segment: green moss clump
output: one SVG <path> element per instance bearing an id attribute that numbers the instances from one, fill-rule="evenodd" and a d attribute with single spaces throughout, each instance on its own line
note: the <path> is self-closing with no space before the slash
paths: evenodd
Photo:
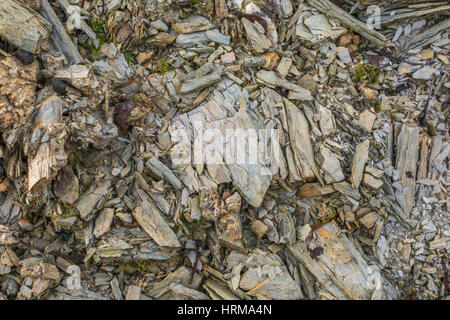
<path id="1" fill-rule="evenodd" d="M 244 231 L 244 236 L 242 238 L 242 243 L 245 248 L 251 250 L 253 250 L 257 248 L 257 247 L 256 243 L 255 245 L 250 244 L 247 238 L 247 237 L 251 237 L 250 231 Z"/>
<path id="2" fill-rule="evenodd" d="M 62 214 L 58 217 L 64 218 L 73 217 L 71 216 L 76 216 L 78 215 L 78 211 L 77 208 L 71 206 L 67 204 L 63 204 L 61 203 Z"/>
<path id="3" fill-rule="evenodd" d="M 79 163 L 85 162 L 83 161 L 85 160 L 82 156 L 80 151 L 78 150 L 76 150 L 69 159 L 68 162 L 68 163 L 72 168 L 74 170 L 78 169 Z"/>
<path id="4" fill-rule="evenodd" d="M 136 268 L 139 273 L 145 273 L 147 270 L 147 261 L 139 261 L 134 264 L 136 264 Z"/>
<path id="5" fill-rule="evenodd" d="M 186 226 L 191 231 L 199 228 L 207 222 L 207 220 L 203 217 L 198 220 L 193 220 L 192 222 L 188 222 L 184 216 L 183 217 L 182 215 L 181 220 Z"/>
<path id="6" fill-rule="evenodd" d="M 378 84 L 379 82 L 380 74 L 382 73 L 376 71 L 376 67 L 370 64 L 362 64 L 362 63 L 357 65 L 350 70 L 350 74 L 352 78 L 353 81 L 358 82 L 365 83 L 369 82 L 372 84 Z"/>
<path id="7" fill-rule="evenodd" d="M 328 207 L 328 209 L 330 212 L 330 214 L 328 218 L 324 219 L 323 219 L 319 222 L 324 223 L 328 223 L 336 217 L 336 212 L 334 208 L 332 207 Z"/>
<path id="8" fill-rule="evenodd" d="M 169 71 L 175 70 L 174 69 L 174 67 L 172 65 L 168 64 L 166 60 L 164 59 L 160 59 L 158 62 L 159 71 L 161 75 L 163 75 Z"/>
<path id="9" fill-rule="evenodd" d="M 92 29 L 96 32 L 103 31 L 103 23 L 100 19 L 93 18 L 90 22 Z"/>
<path id="10" fill-rule="evenodd" d="M 131 51 L 129 50 L 123 50 L 122 52 L 125 57 L 126 60 L 129 65 L 131 65 L 133 61 L 133 55 Z"/>
<path id="11" fill-rule="evenodd" d="M 132 95 L 132 100 L 135 102 L 139 102 L 140 100 L 139 94 L 135 93 Z"/>
<path id="12" fill-rule="evenodd" d="M 96 34 L 96 37 L 98 41 L 98 48 L 97 48 L 92 44 L 90 43 L 90 39 L 87 39 L 83 44 L 82 42 L 81 46 L 88 51 L 89 57 L 91 59 L 95 61 L 100 59 L 101 57 L 100 52 L 100 48 L 107 40 L 106 36 L 104 32 L 103 22 L 99 19 L 98 19 L 93 18 L 90 22 L 91 26 L 93 30 Z"/>

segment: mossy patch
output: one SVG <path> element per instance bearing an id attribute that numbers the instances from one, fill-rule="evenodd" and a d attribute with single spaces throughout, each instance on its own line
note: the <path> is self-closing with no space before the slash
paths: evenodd
<path id="1" fill-rule="evenodd" d="M 174 67 L 172 65 L 168 64 L 166 60 L 164 59 L 159 59 L 157 65 L 158 65 L 158 69 L 160 74 L 163 75 L 169 71 L 175 70 L 174 69 Z"/>
<path id="2" fill-rule="evenodd" d="M 370 64 L 364 64 L 360 63 L 352 68 L 350 71 L 350 73 L 352 80 L 356 82 L 365 83 L 378 84 L 380 78 L 381 72 L 377 70 L 376 66 L 374 66 Z"/>
<path id="3" fill-rule="evenodd" d="M 83 43 L 81 43 L 81 46 L 88 52 L 89 56 L 90 59 L 95 61 L 100 60 L 101 57 L 100 52 L 101 45 L 107 42 L 107 38 L 104 32 L 104 28 L 103 23 L 100 19 L 95 19 L 95 18 L 90 21 L 90 24 L 93 30 L 96 34 L 96 37 L 98 41 L 98 48 L 95 47 L 95 46 L 90 39 L 88 39 Z"/>
<path id="4" fill-rule="evenodd" d="M 132 52 L 130 51 L 132 50 L 123 50 L 122 53 L 124 55 L 125 59 L 129 65 L 132 65 L 133 63 L 134 57 Z"/>
<path id="5" fill-rule="evenodd" d="M 103 23 L 100 19 L 94 18 L 92 20 L 91 18 L 90 24 L 93 30 L 94 31 L 96 32 L 103 31 L 104 25 L 103 27 Z"/>
<path id="6" fill-rule="evenodd" d="M 198 220 L 193 220 L 192 222 L 188 222 L 185 217 L 182 217 L 181 219 L 182 221 L 190 231 L 192 231 L 197 229 L 201 227 L 207 223 L 207 220 L 203 217 Z"/>

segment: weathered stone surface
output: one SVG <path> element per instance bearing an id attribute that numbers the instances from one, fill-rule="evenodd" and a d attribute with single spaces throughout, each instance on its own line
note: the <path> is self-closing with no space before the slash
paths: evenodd
<path id="1" fill-rule="evenodd" d="M 355 149 L 355 154 L 353 158 L 352 169 L 352 174 L 350 179 L 354 188 L 358 188 L 360 184 L 363 175 L 363 171 L 366 163 L 368 159 L 368 152 L 370 144 L 369 140 L 365 140 L 357 145 Z"/>
<path id="2" fill-rule="evenodd" d="M 370 229 L 371 228 L 376 224 L 374 223 L 378 220 L 378 216 L 376 212 L 371 212 L 361 217 L 363 218 L 359 218 L 359 221 L 365 226 Z"/>
<path id="3" fill-rule="evenodd" d="M 366 173 L 365 175 L 364 173 L 362 180 L 363 184 L 373 189 L 378 189 L 382 187 L 383 183 L 381 180 L 375 178 L 371 175 Z"/>
<path id="4" fill-rule="evenodd" d="M 152 203 L 147 201 L 143 201 L 133 212 L 133 216 L 139 224 L 144 230 L 157 244 L 161 246 L 174 247 L 180 247 L 180 244 L 175 234 L 164 219 L 161 214 L 157 207 Z"/>
<path id="5" fill-rule="evenodd" d="M 306 183 L 299 188 L 297 192 L 298 197 L 299 196 L 306 197 L 314 197 L 329 194 L 335 192 L 335 190 L 332 185 L 325 185 L 323 186 L 319 183 Z"/>
<path id="6" fill-rule="evenodd" d="M 73 172 L 72 168 L 70 166 L 66 166 L 63 170 L 60 171 L 59 175 L 56 180 L 53 184 L 53 190 L 56 196 L 63 202 L 71 205 L 75 203 L 78 199 L 79 195 L 79 188 L 78 179 Z"/>
<path id="7" fill-rule="evenodd" d="M 309 101 L 313 99 L 312 98 L 310 91 L 286 80 L 278 77 L 273 71 L 260 70 L 256 75 L 257 78 L 267 84 L 274 86 L 279 86 L 286 89 L 294 91 L 296 94 L 296 99 Z"/>
<path id="8" fill-rule="evenodd" d="M 99 215 L 96 220 L 95 224 L 94 233 L 95 238 L 99 238 L 109 230 L 113 220 L 114 214 L 114 209 L 110 208 L 105 208 Z"/>
<path id="9" fill-rule="evenodd" d="M 87 219 L 92 212 L 95 208 L 97 204 L 106 194 L 111 184 L 111 180 L 105 180 L 107 181 L 100 182 L 99 186 L 91 191 L 83 195 L 78 201 L 77 208 L 79 212 L 82 219 Z"/>
<path id="10" fill-rule="evenodd" d="M 254 26 L 254 24 L 245 18 L 241 19 L 243 25 L 246 32 L 247 37 L 253 49 L 258 53 L 262 53 L 271 48 L 272 44 L 270 40 L 266 37 L 264 33 L 264 28 L 262 31 Z"/>
<path id="11" fill-rule="evenodd" d="M 268 228 L 265 224 L 258 220 L 254 221 L 250 227 L 250 229 L 258 238 L 262 238 L 265 234 L 267 232 Z"/>
<path id="12" fill-rule="evenodd" d="M 318 244 L 323 249 L 323 253 L 315 259 L 311 257 L 306 243 L 301 242 L 287 247 L 291 253 L 302 263 L 321 285 L 337 299 L 370 299 L 371 293 L 367 287 L 369 274 L 367 273 L 368 267 L 367 263 L 353 244 L 346 235 L 340 235 L 339 228 L 334 221 L 314 231 L 317 238 Z M 387 287 L 381 286 L 378 290 L 382 290 L 384 299 L 394 298 L 395 290 L 393 292 L 386 279 L 381 278 L 380 281 Z"/>
<path id="13" fill-rule="evenodd" d="M 357 122 L 358 126 L 359 126 L 367 132 L 369 133 L 373 131 L 372 130 L 373 124 L 376 119 L 376 115 L 371 112 L 367 110 L 366 110 L 361 113 Z"/>
<path id="14" fill-rule="evenodd" d="M 302 295 L 300 287 L 291 277 L 287 269 L 277 255 L 260 251 L 262 250 L 255 250 L 255 252 L 249 255 L 247 259 L 244 263 L 248 269 L 243 275 L 239 283 L 240 288 L 247 291 L 247 293 L 260 299 L 268 298 L 271 299 L 279 299 L 292 300 L 299 299 Z"/>
<path id="15" fill-rule="evenodd" d="M 203 31 L 207 30 L 212 28 L 214 26 L 207 20 L 203 20 L 199 21 L 182 23 L 175 23 L 171 25 L 171 26 L 176 33 L 180 34 L 184 34 Z"/>
<path id="16" fill-rule="evenodd" d="M 320 155 L 322 163 L 321 166 L 322 169 L 325 173 L 324 179 L 326 183 L 332 183 L 341 181 L 345 179 L 339 160 L 335 154 L 331 152 L 327 147 L 321 146 L 320 151 Z"/>

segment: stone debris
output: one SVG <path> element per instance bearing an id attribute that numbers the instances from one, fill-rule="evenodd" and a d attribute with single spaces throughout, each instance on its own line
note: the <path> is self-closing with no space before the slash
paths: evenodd
<path id="1" fill-rule="evenodd" d="M 365 140 L 357 145 L 355 149 L 355 153 L 353 158 L 352 169 L 351 181 L 354 188 L 358 189 L 363 175 L 363 171 L 365 166 L 368 159 L 370 142 L 369 140 Z"/>
<path id="2" fill-rule="evenodd" d="M 370 28 L 369 1 L 279 0 L 151 1 L 66 1 L 29 1 L 5 0 L 0 3 L 0 267 L 0 299 L 99 300 L 156 300 L 377 299 L 448 300 L 447 267 L 450 231 L 448 221 L 448 170 L 450 150 L 448 129 L 449 35 L 448 5 L 441 2 L 417 3 L 381 1 L 380 28 Z M 80 24 L 71 29 L 69 21 L 73 7 L 83 13 Z M 81 288 L 71 288 L 73 267 L 80 267 Z"/>
<path id="3" fill-rule="evenodd" d="M 146 233 L 160 246 L 175 247 L 180 247 L 180 244 L 175 234 L 172 230 L 167 224 L 162 217 L 160 212 L 152 202 L 144 201 L 132 212 L 133 216 Z"/>

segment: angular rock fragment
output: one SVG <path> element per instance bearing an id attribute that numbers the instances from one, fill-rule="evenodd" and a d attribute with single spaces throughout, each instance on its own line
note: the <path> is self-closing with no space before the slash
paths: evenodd
<path id="1" fill-rule="evenodd" d="M 220 57 L 222 62 L 222 63 L 226 64 L 233 63 L 235 60 L 235 54 L 234 52 L 230 52 L 230 53 L 225 54 Z"/>
<path id="2" fill-rule="evenodd" d="M 123 300 L 123 297 L 122 292 L 120 289 L 119 282 L 117 278 L 118 277 L 114 277 L 110 282 L 111 287 L 113 295 L 116 300 Z"/>
<path id="3" fill-rule="evenodd" d="M 181 181 L 173 174 L 171 170 L 155 157 L 153 157 L 146 162 L 146 167 L 150 169 L 153 173 L 161 179 L 165 179 L 176 189 L 181 189 L 182 185 Z"/>
<path id="4" fill-rule="evenodd" d="M 277 70 L 280 75 L 284 77 L 287 76 L 287 75 L 292 64 L 292 59 L 286 57 L 282 57 L 281 61 L 280 62 L 277 67 Z"/>
<path id="5" fill-rule="evenodd" d="M 365 168 L 364 172 L 368 173 L 374 177 L 378 179 L 379 179 L 383 176 L 384 172 L 384 171 L 368 165 Z"/>
<path id="6" fill-rule="evenodd" d="M 95 238 L 99 238 L 109 230 L 113 220 L 114 214 L 114 209 L 110 208 L 105 208 L 99 215 L 96 220 L 95 224 L 94 233 L 93 231 Z"/>
<path id="7" fill-rule="evenodd" d="M 256 296 L 259 299 L 279 299 L 292 300 L 299 299 L 302 295 L 299 285 L 293 280 L 284 264 L 276 254 L 268 253 L 258 249 L 247 257 L 244 263 L 248 269 L 244 273 L 239 283 L 239 287 L 244 290 L 246 290 L 248 295 Z"/>
<path id="8" fill-rule="evenodd" d="M 203 20 L 199 21 L 191 22 L 179 23 L 175 23 L 171 25 L 171 26 L 176 33 L 180 34 L 184 34 L 203 31 L 207 30 L 212 28 L 214 26 L 207 20 Z"/>
<path id="9" fill-rule="evenodd" d="M 276 220 L 278 227 L 278 232 L 280 236 L 279 243 L 293 244 L 296 240 L 296 234 L 294 221 L 292 217 L 290 212 L 285 209 L 287 208 L 280 207 L 276 215 Z"/>
<path id="10" fill-rule="evenodd" d="M 209 297 L 205 294 L 199 291 L 186 287 L 182 284 L 173 282 L 169 286 L 170 289 L 175 293 L 179 295 L 188 297 L 195 300 L 209 300 Z"/>
<path id="11" fill-rule="evenodd" d="M 263 237 L 267 231 L 268 229 L 268 228 L 265 224 L 258 220 L 254 222 L 251 224 L 250 229 L 259 239 Z"/>
<path id="12" fill-rule="evenodd" d="M 339 58 L 343 63 L 347 64 L 351 62 L 352 60 L 350 56 L 348 48 L 344 47 L 338 47 L 337 50 L 338 50 L 338 54 Z"/>
<path id="13" fill-rule="evenodd" d="M 378 214 L 377 216 L 376 212 L 371 212 L 361 217 L 363 218 L 359 218 L 359 221 L 365 226 L 370 229 L 371 228 L 373 227 L 378 219 Z"/>
<path id="14" fill-rule="evenodd" d="M 206 88 L 222 80 L 222 75 L 218 72 L 213 72 L 213 73 L 200 77 L 190 80 L 185 81 L 182 85 L 180 89 L 180 93 L 182 94 L 186 94 Z"/>
<path id="15" fill-rule="evenodd" d="M 373 177 L 372 175 L 368 174 L 364 174 L 362 180 L 363 184 L 373 189 L 378 189 L 382 187 L 383 183 L 382 181 Z"/>
<path id="16" fill-rule="evenodd" d="M 244 17 L 241 20 L 242 23 L 246 32 L 246 36 L 252 47 L 257 53 L 262 53 L 264 52 L 272 47 L 272 42 L 265 36 L 265 32 L 264 27 L 259 24 L 257 28 L 254 23 L 251 22 Z"/>
<path id="17" fill-rule="evenodd" d="M 141 287 L 139 286 L 134 285 L 130 285 L 128 288 L 127 294 L 126 295 L 125 300 L 140 300 L 141 294 Z"/>
<path id="18" fill-rule="evenodd" d="M 414 195 L 417 166 L 418 156 L 419 152 L 420 128 L 415 125 L 410 123 L 407 123 L 402 126 L 397 139 L 397 146 L 396 169 L 398 170 L 400 177 L 400 183 L 402 187 L 402 190 L 396 190 L 395 195 L 398 202 L 404 211 L 408 214 L 410 213 L 414 205 Z"/>
<path id="19" fill-rule="evenodd" d="M 427 65 L 421 68 L 413 73 L 412 76 L 414 79 L 427 80 L 431 80 L 434 75 L 437 74 L 438 71 L 435 69 Z"/>
<path id="20" fill-rule="evenodd" d="M 336 39 L 347 32 L 347 29 L 336 25 L 332 26 L 331 21 L 323 14 L 312 14 L 306 10 L 310 10 L 310 6 L 303 5 L 302 8 L 303 12 L 298 19 L 295 31 L 295 35 L 301 39 L 309 41 L 314 44 L 326 38 Z"/>
<path id="21" fill-rule="evenodd" d="M 357 200 L 359 200 L 361 197 L 360 193 L 358 191 L 353 188 L 351 184 L 345 181 L 341 181 L 343 182 L 334 183 L 333 185 L 334 189 L 343 194 L 351 197 Z"/>
<path id="22" fill-rule="evenodd" d="M 58 178 L 53 184 L 53 190 L 56 196 L 63 202 L 72 205 L 78 200 L 79 194 L 79 188 L 78 179 L 75 175 L 71 167 L 67 166 L 62 170 L 61 170 Z"/>
<path id="23" fill-rule="evenodd" d="M 241 198 L 237 192 L 225 200 L 225 204 L 226 208 L 221 214 L 218 218 L 216 222 L 216 230 L 218 239 L 222 245 L 241 252 L 245 252 L 242 242 L 242 225 L 240 216 Z"/>
<path id="24" fill-rule="evenodd" d="M 318 245 L 323 249 L 323 254 L 314 259 L 310 255 L 307 244 L 302 242 L 287 247 L 290 251 L 308 270 L 323 287 L 336 299 L 370 299 L 372 295 L 367 286 L 370 274 L 368 273 L 369 267 L 364 259 L 350 240 L 344 235 L 339 235 L 339 228 L 334 221 L 314 231 L 318 241 Z M 382 299 L 393 299 L 397 297 L 397 292 L 389 282 L 378 273 L 380 283 L 384 284 L 379 289 L 383 291 Z"/>
<path id="25" fill-rule="evenodd" d="M 50 183 L 51 180 L 55 177 L 59 170 L 65 166 L 67 162 L 67 155 L 64 148 L 66 137 L 66 131 L 65 126 L 62 122 L 62 102 L 60 98 L 55 95 L 52 95 L 40 103 L 38 111 L 34 119 L 35 131 L 39 130 L 43 135 L 46 134 L 48 135 L 47 141 L 35 141 L 36 146 L 34 146 L 36 153 L 28 158 L 28 191 L 37 192 Z"/>
<path id="26" fill-rule="evenodd" d="M 0 36 L 19 48 L 33 53 L 37 53 L 46 39 L 48 38 L 51 28 L 51 26 L 43 17 L 33 10 L 15 0 L 5 0 L 0 2 Z"/>
<path id="27" fill-rule="evenodd" d="M 165 48 L 169 45 L 174 42 L 177 37 L 168 33 L 160 32 L 162 33 L 159 33 L 155 36 L 153 37 L 148 39 L 147 42 L 152 46 L 159 48 Z"/>
<path id="28" fill-rule="evenodd" d="M 304 224 L 306 225 L 300 226 L 297 229 L 297 239 L 301 241 L 306 241 L 306 240 L 309 236 L 311 233 L 312 229 L 310 225 L 308 224 Z"/>
<path id="29" fill-rule="evenodd" d="M 220 33 L 218 29 L 211 29 L 213 30 L 208 30 L 205 32 L 205 36 L 211 41 L 218 43 L 222 45 L 229 45 L 230 43 L 231 37 L 227 35 Z"/>
<path id="30" fill-rule="evenodd" d="M 362 179 L 364 167 L 368 159 L 368 153 L 370 144 L 370 140 L 365 140 L 356 146 L 352 164 L 352 173 L 350 179 L 354 188 L 358 189 L 359 186 Z"/>
<path id="31" fill-rule="evenodd" d="M 191 282 L 190 282 L 192 270 L 182 266 L 173 272 L 169 273 L 164 279 L 158 282 L 155 282 L 151 288 L 147 293 L 151 297 L 159 299 L 180 299 L 184 297 L 177 294 L 171 294 L 172 290 L 170 288 L 171 283 L 179 283 L 186 287 L 193 289 L 197 289 L 201 282 L 203 277 L 199 274 L 195 272 Z"/>
<path id="32" fill-rule="evenodd" d="M 49 263 L 45 263 L 42 259 L 36 258 L 30 258 L 21 261 L 20 264 L 21 265 L 20 272 L 21 276 L 26 277 L 40 278 L 41 277 L 44 279 L 60 281 L 61 275 L 58 269 L 55 265 Z"/>
<path id="33" fill-rule="evenodd" d="M 202 43 L 206 43 L 211 40 L 207 37 L 205 32 L 195 32 L 197 33 L 183 34 L 179 34 L 176 38 L 175 43 L 180 46 L 184 47 L 188 47 L 197 45 Z M 172 38 L 170 40 L 174 41 L 172 39 Z M 169 36 L 173 37 L 172 35 Z"/>
<path id="34" fill-rule="evenodd" d="M 227 288 L 225 284 L 215 280 L 212 278 L 208 278 L 203 286 L 203 287 L 210 295 L 213 298 L 217 300 L 221 299 L 226 300 L 239 300 L 239 298 L 235 295 Z"/>
<path id="35" fill-rule="evenodd" d="M 157 244 L 161 246 L 174 247 L 180 247 L 180 244 L 175 234 L 165 221 L 157 207 L 152 203 L 147 201 L 143 201 L 133 212 L 133 216 L 139 224 L 144 230 Z"/>
<path id="36" fill-rule="evenodd" d="M 99 183 L 98 187 L 83 195 L 78 201 L 77 208 L 79 212 L 82 219 L 88 219 L 90 215 L 95 208 L 97 204 L 106 194 L 111 184 L 111 180 L 107 180 Z"/>
<path id="37" fill-rule="evenodd" d="M 296 169 L 290 167 L 290 170 L 299 170 L 300 176 L 307 181 L 311 180 L 315 176 L 323 185 L 323 182 L 315 162 L 311 143 L 309 133 L 309 126 L 306 118 L 301 110 L 287 99 L 284 100 L 287 113 L 287 117 L 289 130 L 289 135 L 293 152 L 294 152 Z"/>
<path id="38" fill-rule="evenodd" d="M 376 115 L 371 112 L 367 110 L 366 110 L 361 113 L 357 122 L 358 126 L 359 126 L 367 132 L 369 133 L 373 131 L 372 130 L 373 124 L 376 119 Z"/>
<path id="39" fill-rule="evenodd" d="M 0 243 L 1 245 L 5 245 L 14 244 L 18 242 L 17 236 L 15 236 L 15 233 L 11 231 L 10 231 L 8 227 L 0 224 Z"/>
<path id="40" fill-rule="evenodd" d="M 279 59 L 279 55 L 275 52 L 270 52 L 268 53 L 267 53 L 262 56 L 264 60 L 263 68 L 270 71 L 276 68 L 278 64 Z"/>
<path id="41" fill-rule="evenodd" d="M 322 135 L 326 136 L 331 134 L 335 131 L 336 127 L 335 120 L 333 115 L 330 109 L 323 106 L 319 104 L 319 113 L 320 117 L 319 124 Z"/>
<path id="42" fill-rule="evenodd" d="M 312 97 L 310 91 L 288 81 L 288 80 L 280 78 L 272 71 L 260 70 L 256 75 L 257 78 L 265 83 L 274 86 L 278 86 L 290 90 L 294 91 L 296 100 L 300 100 L 311 101 Z"/>
<path id="43" fill-rule="evenodd" d="M 336 155 L 327 148 L 322 145 L 320 148 L 320 157 L 322 158 L 322 162 L 321 169 L 327 174 L 323 177 L 326 183 L 332 183 L 341 181 L 345 179 L 342 169 L 340 165 L 340 162 Z"/>
<path id="44" fill-rule="evenodd" d="M 332 185 L 322 185 L 319 183 L 306 183 L 299 188 L 297 192 L 297 195 L 303 197 L 315 197 L 330 194 L 334 192 L 335 192 L 335 190 Z"/>

